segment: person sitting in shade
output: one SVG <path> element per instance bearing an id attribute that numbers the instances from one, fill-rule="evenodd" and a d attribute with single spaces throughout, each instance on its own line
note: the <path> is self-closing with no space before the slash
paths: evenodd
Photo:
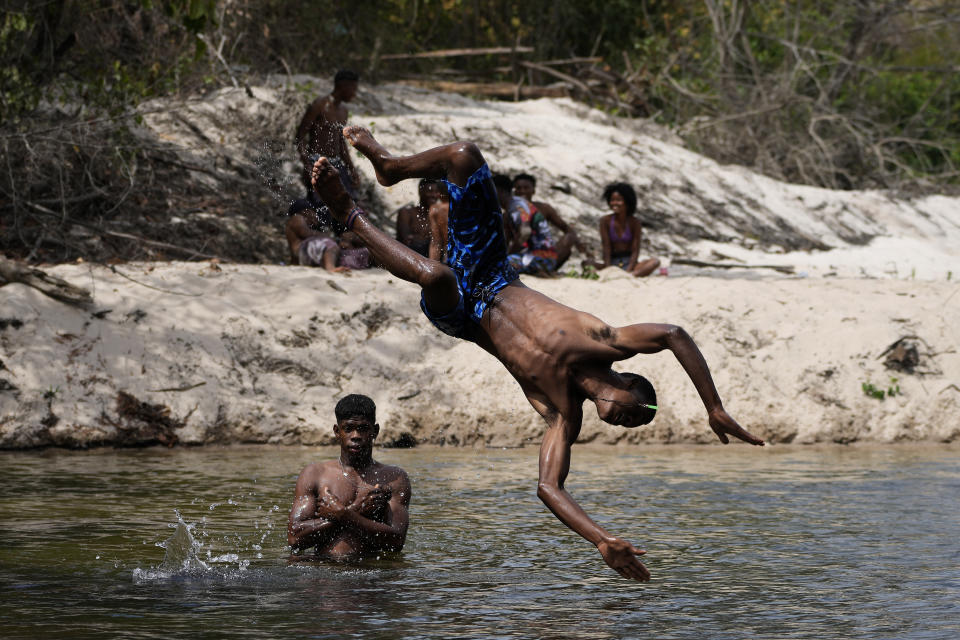
<path id="1" fill-rule="evenodd" d="M 620 267 L 632 275 L 642 277 L 653 273 L 660 265 L 659 259 L 653 258 L 639 260 L 639 252 L 642 235 L 641 223 L 635 216 L 637 205 L 637 197 L 633 188 L 627 183 L 616 183 L 606 186 L 603 196 L 612 213 L 600 218 L 599 223 L 603 262 L 597 266 L 601 269 L 612 266 Z"/>
<path id="2" fill-rule="evenodd" d="M 418 185 L 419 205 L 407 205 L 397 210 L 396 237 L 398 241 L 425 257 L 430 255 L 431 234 L 431 214 L 435 218 L 448 204 L 448 195 L 442 182 L 423 178 Z"/>
<path id="3" fill-rule="evenodd" d="M 366 269 L 371 267 L 369 250 L 362 244 L 354 233 L 346 231 L 342 225 L 337 225 L 341 234 L 337 237 L 322 231 L 317 211 L 323 205 L 315 198 L 295 200 L 288 209 L 285 227 L 285 234 L 290 252 L 290 265 L 317 266 L 332 272 Z"/>

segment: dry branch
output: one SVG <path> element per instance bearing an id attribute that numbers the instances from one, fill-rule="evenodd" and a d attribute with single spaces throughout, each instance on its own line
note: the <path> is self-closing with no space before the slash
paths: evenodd
<path id="1" fill-rule="evenodd" d="M 512 99 L 517 91 L 517 85 L 505 82 L 490 83 L 438 81 L 434 80 L 407 79 L 401 81 L 401 83 L 428 89 L 439 91 L 508 98 Z M 519 98 L 564 97 L 569 96 L 569 90 L 566 86 L 519 87 Z"/>
<path id="2" fill-rule="evenodd" d="M 50 297 L 75 306 L 85 306 L 92 303 L 92 296 L 87 289 L 73 285 L 60 278 L 50 275 L 39 269 L 26 266 L 0 255 L 0 285 L 16 282 L 35 288 Z"/>
<path id="3" fill-rule="evenodd" d="M 439 50 L 408 54 L 387 54 L 380 57 L 381 60 L 400 60 L 430 58 L 441 58 L 461 56 L 486 55 L 495 54 L 530 53 L 535 50 L 531 47 L 491 47 L 487 48 L 472 48 Z"/>
<path id="4" fill-rule="evenodd" d="M 517 64 L 526 68 L 532 69 L 557 78 L 561 80 L 569 83 L 581 90 L 584 94 L 588 95 L 592 94 L 591 90 L 586 84 L 570 75 L 540 64 L 526 61 L 521 61 Z"/>
<path id="5" fill-rule="evenodd" d="M 788 274 L 794 274 L 794 267 L 791 265 L 759 265 L 737 264 L 719 263 L 702 261 L 693 259 L 679 258 L 671 258 L 671 264 L 676 264 L 710 268 L 730 269 L 734 268 L 757 269 L 769 269 Z"/>

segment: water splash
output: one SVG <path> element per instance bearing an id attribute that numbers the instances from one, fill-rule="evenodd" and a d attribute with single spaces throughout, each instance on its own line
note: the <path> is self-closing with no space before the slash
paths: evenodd
<path id="1" fill-rule="evenodd" d="M 204 546 L 194 537 L 193 532 L 195 526 L 184 521 L 179 511 L 175 511 L 177 517 L 177 521 L 173 535 L 159 545 L 165 549 L 164 558 L 160 565 L 159 570 L 173 573 L 182 572 L 208 571 L 210 567 L 200 559 L 199 555 Z"/>
<path id="2" fill-rule="evenodd" d="M 188 578 L 229 578 L 241 576 L 248 570 L 252 560 L 241 557 L 245 541 L 238 536 L 236 540 L 238 546 L 236 551 L 215 550 L 206 546 L 202 540 L 205 536 L 201 526 L 206 525 L 206 517 L 202 518 L 199 524 L 186 522 L 178 510 L 174 510 L 177 522 L 167 525 L 174 530 L 170 537 L 156 545 L 164 549 L 164 558 L 157 567 L 144 569 L 138 567 L 133 570 L 133 578 L 136 583 Z M 248 546 L 255 552 L 258 559 L 263 557 L 262 550 L 264 542 L 273 529 L 273 522 L 267 522 L 264 530 L 257 540 Z M 223 503 L 213 503 L 210 510 Z M 227 504 L 239 504 L 232 500 L 228 500 Z"/>
<path id="3" fill-rule="evenodd" d="M 277 140 L 266 140 L 262 144 L 254 160 L 261 181 L 276 203 L 281 206 L 284 212 L 295 200 L 305 197 L 305 188 L 298 180 L 294 181 L 294 176 L 299 176 L 300 168 L 299 163 L 294 163 L 294 154 L 285 144 Z"/>
<path id="4" fill-rule="evenodd" d="M 299 162 L 295 160 L 295 153 L 282 142 L 275 140 L 268 140 L 263 142 L 254 160 L 261 181 L 275 202 L 273 214 L 278 216 L 285 215 L 294 203 L 309 198 L 306 187 L 301 181 L 300 176 L 302 169 Z M 327 206 L 317 200 L 312 206 L 317 213 L 319 224 L 314 227 L 322 231 L 332 231 L 331 215 Z"/>
<path id="5" fill-rule="evenodd" d="M 186 522 L 178 511 L 174 510 L 177 520 L 175 524 L 168 525 L 175 529 L 173 533 L 168 539 L 156 544 L 165 550 L 164 557 L 159 566 L 152 569 L 135 568 L 133 572 L 134 581 L 139 582 L 169 579 L 175 576 L 192 575 L 203 575 L 210 571 L 210 565 L 200 558 L 200 554 L 203 550 L 203 545 L 194 536 L 195 525 Z"/>

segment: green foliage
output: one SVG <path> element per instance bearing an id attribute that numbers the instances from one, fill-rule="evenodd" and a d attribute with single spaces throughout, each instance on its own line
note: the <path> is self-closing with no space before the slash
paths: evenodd
<path id="1" fill-rule="evenodd" d="M 861 386 L 863 393 L 868 396 L 882 401 L 886 397 L 893 397 L 902 394 L 896 377 L 891 377 L 889 384 L 885 390 L 876 386 L 872 383 L 868 381 L 862 383 Z"/>
<path id="2" fill-rule="evenodd" d="M 863 382 L 861 386 L 863 393 L 869 397 L 872 397 L 876 399 L 883 400 L 885 396 L 885 392 L 881 389 L 876 388 L 872 383 L 868 382 Z"/>
<path id="3" fill-rule="evenodd" d="M 598 67 L 631 78 L 631 96 L 622 87 L 610 91 L 614 110 L 625 104 L 678 128 L 692 145 L 720 160 L 752 166 L 780 178 L 832 187 L 893 186 L 902 178 L 941 176 L 946 180 L 960 181 L 960 75 L 954 72 L 960 53 L 960 8 L 944 1 L 891 3 L 883 0 L 801 2 L 698 0 L 248 0 L 22 0 L 0 17 L 0 120 L 14 124 L 42 104 L 60 104 L 79 115 L 93 110 L 119 114 L 146 98 L 219 85 L 240 65 L 257 73 L 329 73 L 339 68 L 353 68 L 372 81 L 417 74 L 434 79 L 461 72 L 476 78 L 516 83 L 538 75 L 515 65 L 517 61 L 603 56 Z M 514 45 L 534 47 L 535 53 L 523 56 L 493 55 L 386 60 L 381 56 L 437 50 Z M 556 80 L 540 74 L 539 82 Z"/>
<path id="4" fill-rule="evenodd" d="M 599 280 L 599 275 L 594 267 L 588 264 L 583 266 L 582 271 L 578 271 L 573 268 L 568 269 L 564 274 L 566 277 L 593 280 Z"/>
<path id="5" fill-rule="evenodd" d="M 216 24 L 216 16 L 217 0 L 168 0 L 164 3 L 167 15 L 175 19 L 179 19 L 185 28 L 192 33 L 198 33 Z M 141 4 L 146 7 L 152 7 L 152 0 L 141 0 Z"/>
<path id="6" fill-rule="evenodd" d="M 29 75 L 26 68 L 14 63 L 13 60 L 18 57 L 20 46 L 26 34 L 33 30 L 33 22 L 30 16 L 22 12 L 12 11 L 4 14 L 0 26 L 0 85 L 3 89 L 0 93 L 0 121 L 5 121 L 21 113 L 29 111 L 35 108 L 40 98 L 40 88 Z"/>
<path id="7" fill-rule="evenodd" d="M 62 105 L 69 111 L 120 113 L 144 99 L 176 91 L 184 80 L 204 61 L 201 33 L 217 26 L 218 0 L 166 0 L 161 3 L 144 0 L 125 2 L 121 0 L 52 0 L 42 3 L 24 3 L 22 10 L 5 12 L 0 19 L 0 79 L 4 87 L 0 101 L 0 120 L 15 125 L 43 102 Z"/>

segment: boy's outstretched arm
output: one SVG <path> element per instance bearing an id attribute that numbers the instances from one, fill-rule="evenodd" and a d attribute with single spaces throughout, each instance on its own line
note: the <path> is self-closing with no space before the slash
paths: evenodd
<path id="1" fill-rule="evenodd" d="M 724 409 L 708 367 L 702 354 L 694 341 L 682 327 L 674 325 L 647 323 L 642 323 L 620 328 L 615 331 L 611 346 L 621 351 L 626 358 L 639 353 L 651 354 L 667 349 L 671 350 L 693 383 L 708 413 L 710 427 L 724 444 L 729 442 L 729 435 L 751 444 L 763 446 L 765 442 L 743 429 Z"/>
<path id="2" fill-rule="evenodd" d="M 645 553 L 625 540 L 612 535 L 595 523 L 566 490 L 563 486 L 569 470 L 572 445 L 580 427 L 559 417 L 552 421 L 545 415 L 549 424 L 540 450 L 538 496 L 561 522 L 597 547 L 605 562 L 623 577 L 643 581 L 650 580 L 650 572 L 636 557 Z M 539 411 L 538 403 L 530 401 Z"/>

